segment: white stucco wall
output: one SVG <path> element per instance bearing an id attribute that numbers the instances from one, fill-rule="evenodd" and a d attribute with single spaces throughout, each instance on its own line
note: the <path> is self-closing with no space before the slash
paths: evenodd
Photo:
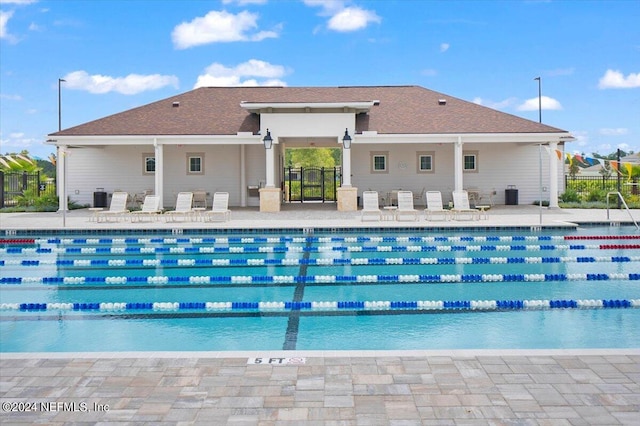
<path id="1" fill-rule="evenodd" d="M 240 191 L 247 188 L 240 188 L 241 181 L 240 146 L 234 145 L 176 145 L 168 144 L 163 146 L 164 152 L 164 208 L 174 208 L 177 192 L 203 189 L 212 194 L 217 191 L 225 191 L 230 193 L 229 205 L 234 206 L 240 205 Z M 93 205 L 93 192 L 102 187 L 109 194 L 116 190 L 122 190 L 130 193 L 138 193 L 148 189 L 154 189 L 154 174 L 143 174 L 143 159 L 145 154 L 153 155 L 153 147 L 149 146 L 129 145 L 125 146 L 107 146 L 103 148 L 85 148 L 73 149 L 67 158 L 69 162 L 67 175 L 68 183 L 67 192 L 71 199 L 79 203 Z M 258 145 L 246 146 L 245 162 L 246 185 L 256 185 L 264 179 L 265 171 L 264 148 Z M 187 156 L 190 152 L 204 155 L 204 174 L 187 174 Z M 249 205 L 258 205 L 258 201 L 248 197 Z"/>
<path id="2" fill-rule="evenodd" d="M 374 190 L 383 193 L 396 189 L 410 190 L 416 193 L 426 190 L 441 190 L 445 203 L 451 200 L 451 193 L 454 188 L 454 144 L 395 144 L 391 147 L 377 144 L 368 145 L 354 145 L 352 149 L 352 182 L 360 194 L 365 190 Z M 463 144 L 463 153 L 472 152 L 477 154 L 478 172 L 463 172 L 463 185 L 464 189 L 475 188 L 486 194 L 495 190 L 494 204 L 505 204 L 505 190 L 508 185 L 515 185 L 519 193 L 519 204 L 530 204 L 539 199 L 539 149 L 537 145 L 526 145 L 506 143 Z M 417 158 L 418 152 L 429 152 L 434 154 L 434 173 L 417 173 Z M 371 168 L 371 156 L 373 152 L 380 153 L 388 152 L 388 173 L 372 173 Z M 549 189 L 549 155 L 543 147 L 542 152 L 542 186 Z M 558 161 L 558 192 L 563 193 L 562 163 Z M 543 192 L 543 200 L 549 200 L 549 192 Z"/>
<path id="3" fill-rule="evenodd" d="M 454 145 L 450 143 L 418 144 L 397 144 L 352 144 L 352 183 L 360 195 L 365 190 L 376 190 L 383 193 L 396 189 L 410 190 L 416 193 L 426 190 L 440 190 L 445 203 L 449 201 L 454 187 Z M 164 207 L 173 208 L 177 192 L 202 189 L 212 194 L 216 191 L 227 191 L 230 195 L 230 206 L 240 206 L 242 193 L 248 185 L 259 185 L 265 181 L 265 148 L 261 145 L 245 145 L 245 177 L 243 186 L 241 178 L 241 147 L 237 145 L 187 145 L 165 144 L 164 149 Z M 71 149 L 68 158 L 68 194 L 74 202 L 93 205 L 93 193 L 99 187 L 110 193 L 120 189 L 134 194 L 154 187 L 154 175 L 143 173 L 143 154 L 153 155 L 153 146 L 126 145 Z M 478 156 L 478 172 L 464 172 L 464 188 L 476 188 L 486 195 L 495 189 L 494 204 L 504 204 L 507 185 L 515 185 L 519 192 L 519 204 L 530 204 L 539 198 L 539 146 L 510 143 L 465 143 L 463 152 L 476 152 Z M 388 173 L 371 173 L 371 152 L 388 152 Z M 204 174 L 187 175 L 187 153 L 204 154 Z M 417 152 L 429 152 L 434 154 L 434 173 L 417 173 Z M 542 148 L 542 186 L 549 189 L 549 153 Z M 278 149 L 275 158 L 276 186 L 280 185 L 282 154 Z M 558 191 L 563 193 L 562 161 L 558 161 Z M 259 206 L 259 197 L 246 197 L 247 206 Z M 549 200 L 549 192 L 543 192 L 543 200 Z"/>

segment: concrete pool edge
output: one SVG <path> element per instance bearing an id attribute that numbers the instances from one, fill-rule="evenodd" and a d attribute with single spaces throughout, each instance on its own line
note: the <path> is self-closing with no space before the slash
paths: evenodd
<path id="1" fill-rule="evenodd" d="M 296 350 L 292 351 L 276 350 L 252 351 L 147 351 L 115 352 L 0 352 L 0 360 L 8 359 L 56 359 L 79 358 L 86 359 L 163 358 L 253 358 L 259 357 L 282 358 L 300 357 L 317 358 L 339 358 L 344 357 L 357 358 L 400 357 L 487 357 L 495 356 L 504 357 L 514 356 L 518 357 L 594 356 L 640 356 L 640 348 L 598 348 L 596 349 L 474 349 L 410 350 Z"/>

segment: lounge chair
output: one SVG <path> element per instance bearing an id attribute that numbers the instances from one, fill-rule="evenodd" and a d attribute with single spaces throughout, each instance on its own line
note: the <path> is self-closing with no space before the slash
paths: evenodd
<path id="1" fill-rule="evenodd" d="M 209 221 L 218 221 L 219 218 L 221 222 L 229 220 L 230 216 L 230 211 L 228 208 L 229 192 L 215 192 L 213 198 L 212 209 L 203 213 L 204 220 Z"/>
<path id="2" fill-rule="evenodd" d="M 118 221 L 126 215 L 129 211 L 127 207 L 128 192 L 113 192 L 111 200 L 109 210 L 96 212 L 95 216 L 97 222 L 105 221 L 109 218 L 114 218 Z"/>
<path id="3" fill-rule="evenodd" d="M 382 217 L 382 213 L 379 207 L 379 199 L 377 191 L 363 191 L 363 208 L 361 212 L 361 221 L 365 221 L 365 217 L 373 217 L 375 220 L 380 221 Z"/>
<path id="4" fill-rule="evenodd" d="M 177 196 L 176 205 L 175 210 L 168 211 L 164 215 L 166 221 L 172 221 L 179 216 L 186 218 L 184 220 L 191 219 L 193 214 L 192 206 L 193 192 L 180 192 Z"/>
<path id="5" fill-rule="evenodd" d="M 406 220 L 414 220 L 414 221 L 418 219 L 418 211 L 414 208 L 413 199 L 413 195 L 412 191 L 398 191 L 397 196 L 398 203 L 398 207 L 396 211 L 396 220 L 401 221 L 406 217 Z"/>
<path id="6" fill-rule="evenodd" d="M 453 191 L 453 202 L 454 206 L 452 210 L 453 215 L 455 220 L 464 220 L 466 214 L 472 220 L 479 220 L 479 210 L 470 208 L 469 197 L 467 191 L 461 190 L 463 191 Z"/>
<path id="7" fill-rule="evenodd" d="M 148 217 L 151 219 L 157 220 L 161 212 L 160 207 L 160 200 L 159 196 L 153 195 L 147 195 L 144 199 L 141 210 L 131 212 L 131 218 L 132 222 L 140 220 L 144 217 Z"/>
<path id="8" fill-rule="evenodd" d="M 426 220 L 433 220 L 434 216 L 438 216 L 439 215 L 443 217 L 443 220 L 450 220 L 451 214 L 449 210 L 444 209 L 442 200 L 442 196 L 440 191 L 426 191 L 426 203 L 425 214 Z"/>

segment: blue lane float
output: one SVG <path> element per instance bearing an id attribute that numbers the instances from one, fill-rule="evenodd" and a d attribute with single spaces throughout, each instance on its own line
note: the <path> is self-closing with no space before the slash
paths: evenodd
<path id="1" fill-rule="evenodd" d="M 513 236 L 347 236 L 343 237 L 337 236 L 307 236 L 285 237 L 191 237 L 177 238 L 173 237 L 155 238 L 46 238 L 34 239 L 32 244 L 96 245 L 131 244 L 267 244 L 303 243 L 361 243 L 402 242 L 501 242 L 524 241 L 553 241 L 576 240 L 621 240 L 640 239 L 640 236 L 618 236 L 604 235 L 582 236 L 571 236 L 555 235 L 551 236 L 539 235 L 515 235 Z"/>
<path id="2" fill-rule="evenodd" d="M 162 247 L 71 247 L 37 248 L 16 247 L 0 248 L 0 254 L 29 254 L 33 255 L 44 254 L 102 255 L 143 254 L 240 254 L 300 253 L 307 252 L 311 253 L 352 252 L 360 253 L 383 252 L 496 252 L 523 251 L 565 251 L 619 249 L 632 249 L 640 247 L 619 245 L 581 244 L 542 244 L 512 245 L 506 244 L 482 245 L 392 245 L 377 244 L 369 246 L 356 245 L 350 246 L 333 245 L 317 246 L 304 246 L 300 245 L 282 246 L 230 246 L 215 247 L 211 246 L 195 247 L 191 246 L 185 247 L 180 246 Z"/>
<path id="3" fill-rule="evenodd" d="M 310 275 L 306 276 L 286 275 L 279 275 L 269 276 L 265 275 L 223 276 L 179 276 L 173 277 L 165 276 L 133 277 L 121 276 L 99 277 L 4 277 L 0 278 L 0 284 L 12 285 L 31 284 L 64 285 L 99 284 L 147 284 L 154 285 L 177 284 L 187 285 L 192 284 L 330 284 L 385 283 L 453 283 L 498 282 L 551 282 L 574 281 L 597 281 L 612 280 L 635 281 L 640 280 L 640 273 L 605 273 L 599 274 L 585 273 L 565 274 L 560 274 L 410 274 L 358 275 Z"/>
<path id="4" fill-rule="evenodd" d="M 547 309 L 640 308 L 640 299 L 592 299 L 566 300 L 478 300 L 430 301 L 322 301 L 300 302 L 293 301 L 205 302 L 113 302 L 91 303 L 0 303 L 0 311 L 40 312 L 51 311 L 113 312 L 122 311 L 275 311 L 320 311 L 353 310 L 365 311 L 384 310 L 464 311 L 483 310 L 540 310 Z"/>
<path id="5" fill-rule="evenodd" d="M 122 267 L 143 268 L 196 266 L 200 267 L 275 266 L 295 266 L 299 265 L 320 266 L 342 266 L 349 265 L 353 266 L 374 265 L 439 265 L 462 264 L 512 264 L 521 263 L 532 264 L 543 263 L 547 264 L 564 263 L 621 263 L 640 262 L 640 256 L 584 256 L 580 257 L 562 256 L 534 257 L 466 257 L 444 258 L 431 257 L 415 258 L 330 258 L 308 259 L 301 258 L 269 259 L 254 258 L 244 259 L 240 258 L 210 259 L 183 258 L 179 259 L 108 259 L 43 260 L 33 259 L 26 260 L 14 259 L 0 260 L 0 267 L 35 267 L 46 266 L 69 267 Z"/>

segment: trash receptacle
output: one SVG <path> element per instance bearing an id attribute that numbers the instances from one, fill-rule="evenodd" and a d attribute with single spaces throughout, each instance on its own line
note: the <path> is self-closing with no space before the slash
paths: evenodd
<path id="1" fill-rule="evenodd" d="M 96 192 L 93 193 L 93 201 L 94 207 L 100 207 L 102 208 L 107 207 L 107 192 L 105 192 L 103 188 L 96 188 Z"/>
<path id="2" fill-rule="evenodd" d="M 514 185 L 509 185 L 505 191 L 505 204 L 508 205 L 518 205 L 518 189 L 516 189 Z"/>

